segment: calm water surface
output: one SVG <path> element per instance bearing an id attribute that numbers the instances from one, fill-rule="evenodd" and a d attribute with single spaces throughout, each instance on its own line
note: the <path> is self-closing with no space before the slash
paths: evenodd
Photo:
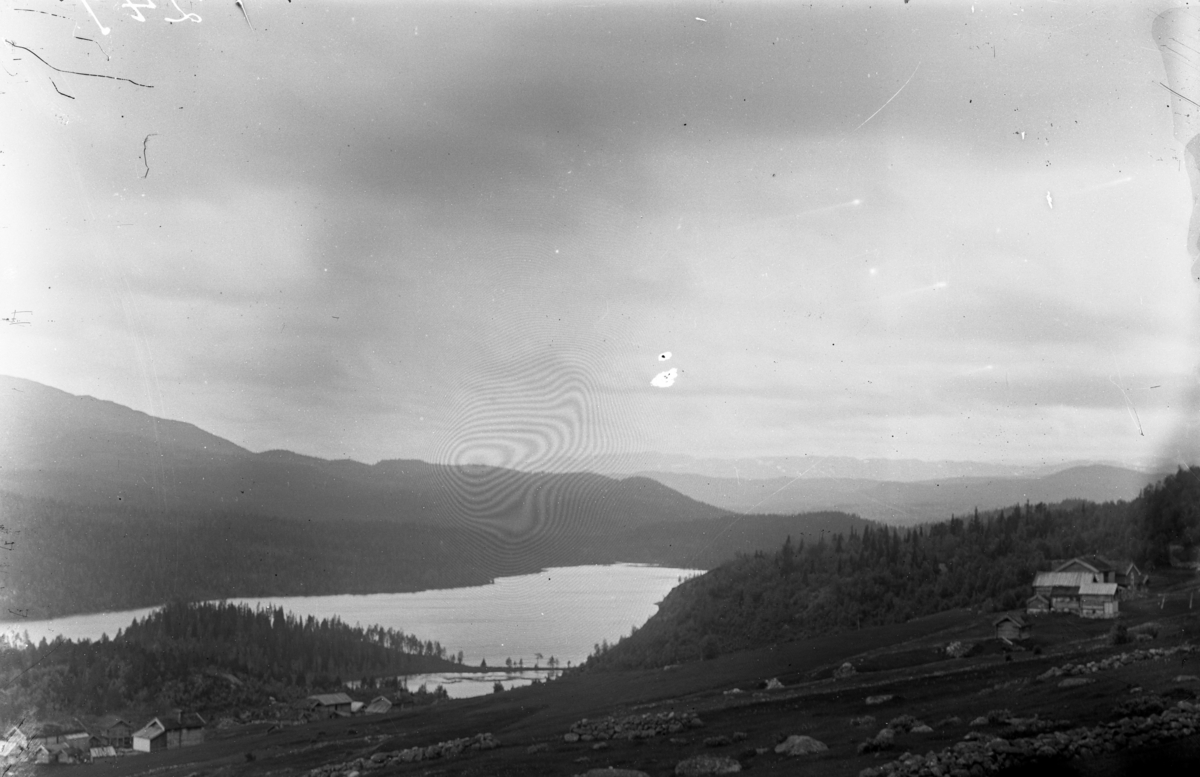
<path id="1" fill-rule="evenodd" d="M 535 574 L 497 579 L 494 583 L 478 587 L 425 591 L 419 593 L 231 599 L 252 606 L 280 607 L 301 617 L 329 618 L 336 616 L 348 624 L 366 626 L 377 624 L 441 643 L 450 654 L 463 650 L 465 663 L 476 667 L 483 661 L 501 672 L 484 677 L 446 674 L 415 677 L 410 680 L 411 689 L 424 682 L 432 688 L 440 684 L 455 698 L 491 691 L 493 683 L 499 680 L 506 688 L 527 683 L 536 675 L 503 672 L 507 657 L 531 667 L 541 653 L 541 667 L 552 655 L 564 665 L 580 663 L 602 639 L 613 642 L 647 620 L 657 609 L 656 605 L 681 579 L 699 573 L 693 570 L 626 564 L 553 568 Z M 34 642 L 61 636 L 75 640 L 115 635 L 135 618 L 145 617 L 153 608 L 128 611 L 72 616 L 50 620 L 3 624 L 6 635 L 27 633 Z"/>

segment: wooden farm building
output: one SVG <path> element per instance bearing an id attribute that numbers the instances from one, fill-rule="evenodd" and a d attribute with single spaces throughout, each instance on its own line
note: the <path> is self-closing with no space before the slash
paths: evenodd
<path id="1" fill-rule="evenodd" d="M 372 700 L 364 710 L 365 714 L 383 714 L 389 712 L 392 707 L 392 703 L 386 696 L 379 696 Z"/>
<path id="2" fill-rule="evenodd" d="M 1123 568 L 1119 569 L 1116 581 L 1119 586 L 1129 592 L 1139 592 L 1144 591 L 1147 585 L 1148 578 L 1133 562 L 1126 565 L 1122 565 Z"/>
<path id="3" fill-rule="evenodd" d="M 1010 615 L 1004 615 L 993 621 L 996 637 L 1010 642 L 1024 640 L 1030 637 L 1030 627 L 1028 623 L 1018 616 Z"/>
<path id="4" fill-rule="evenodd" d="M 1089 555 L 1053 563 L 1053 570 L 1036 573 L 1033 583 L 1034 595 L 1026 601 L 1026 613 L 1032 615 L 1067 612 L 1087 617 L 1109 618 L 1117 616 L 1119 599 L 1137 594 L 1145 589 L 1147 578 L 1133 562 L 1115 562 L 1098 555 Z"/>
<path id="5" fill-rule="evenodd" d="M 13 726 L 6 732 L 4 741 L 17 748 L 25 748 L 29 742 L 29 734 L 19 725 Z"/>
<path id="6" fill-rule="evenodd" d="M 1085 582 L 1096 582 L 1094 573 L 1079 571 L 1053 571 L 1051 572 L 1037 572 L 1033 584 L 1035 594 L 1041 596 L 1049 601 L 1049 612 L 1070 612 L 1078 614 L 1080 609 L 1079 588 Z"/>
<path id="7" fill-rule="evenodd" d="M 196 713 L 178 713 L 172 716 L 157 717 L 132 735 L 133 749 L 142 752 L 154 752 L 199 744 L 204 741 L 204 720 Z"/>
<path id="8" fill-rule="evenodd" d="M 59 764 L 71 764 L 82 760 L 80 751 L 76 748 L 65 743 L 39 744 L 33 752 L 33 762 L 40 765 Z"/>
<path id="9" fill-rule="evenodd" d="M 1049 597 L 1040 593 L 1036 593 L 1026 600 L 1026 612 L 1034 615 L 1050 612 L 1051 604 Z"/>
<path id="10" fill-rule="evenodd" d="M 1119 604 L 1117 600 L 1118 586 L 1114 581 L 1107 583 L 1085 583 L 1080 586 L 1080 616 L 1094 618 L 1116 618 L 1119 610 Z"/>
<path id="11" fill-rule="evenodd" d="M 111 746 L 118 749 L 132 749 L 133 728 L 130 724 L 117 716 L 109 716 L 100 720 L 96 726 L 96 736 L 99 741 L 99 746 Z"/>
<path id="12" fill-rule="evenodd" d="M 1095 582 L 1110 583 L 1117 582 L 1118 565 L 1102 556 L 1094 555 L 1076 557 L 1059 563 L 1053 568 L 1053 572 L 1080 572 L 1089 573 L 1096 578 Z"/>
<path id="13" fill-rule="evenodd" d="M 350 714 L 353 701 L 346 693 L 319 694 L 307 697 L 306 705 L 310 710 L 321 711 L 333 714 Z"/>

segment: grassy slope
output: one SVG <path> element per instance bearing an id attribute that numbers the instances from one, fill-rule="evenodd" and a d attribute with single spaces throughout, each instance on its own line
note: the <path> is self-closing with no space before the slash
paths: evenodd
<path id="1" fill-rule="evenodd" d="M 654 777 L 671 774 L 676 762 L 701 751 L 736 756 L 741 746 L 706 749 L 703 737 L 745 731 L 750 747 L 770 747 L 781 734 L 806 733 L 829 744 L 830 752 L 804 760 L 805 775 L 853 775 L 909 749 L 918 752 L 950 746 L 968 732 L 969 719 L 997 708 L 1090 724 L 1104 719 L 1133 683 L 1154 692 L 1170 689 L 1174 675 L 1196 671 L 1175 661 L 1145 662 L 1098 675 L 1096 684 L 1068 690 L 1027 681 L 1046 669 L 1086 655 L 1089 659 L 1129 648 L 1106 647 L 1104 637 L 1112 623 L 1066 618 L 1039 619 L 1034 628 L 1048 647 L 1042 656 L 1022 652 L 1009 664 L 996 652 L 968 659 L 937 660 L 932 647 L 950 640 L 986 636 L 989 616 L 960 610 L 895 625 L 767 647 L 673 669 L 578 675 L 551 684 L 379 717 L 331 721 L 267 734 L 262 726 L 214 732 L 209 743 L 189 750 L 123 759 L 112 765 L 77 768 L 73 774 L 136 775 L 238 775 L 297 774 L 317 765 L 487 731 L 494 733 L 505 747 L 452 760 L 410 765 L 371 774 L 514 775 L 580 773 L 594 766 L 641 768 Z M 561 735 L 579 718 L 670 709 L 696 709 L 708 725 L 687 734 L 688 744 L 675 745 L 661 737 L 645 743 L 613 742 L 610 750 L 594 751 L 588 743 L 565 744 Z M 1186 597 L 1177 597 L 1162 611 L 1154 599 L 1126 605 L 1122 621 L 1132 624 L 1153 619 L 1166 625 L 1156 647 L 1200 637 L 1200 611 L 1188 611 Z M 962 723 L 939 726 L 933 734 L 901 736 L 899 750 L 878 759 L 855 754 L 855 746 L 890 718 L 906 712 L 932 724 L 956 714 Z M 1118 754 L 1072 765 L 1075 774 L 1120 775 L 1133 762 L 1149 769 L 1155 760 L 1186 758 L 1199 752 L 1196 737 L 1154 751 Z M 867 658 L 924 652 L 932 663 L 861 673 L 849 680 L 818 679 L 845 659 L 868 665 Z M 755 775 L 796 774 L 797 762 L 772 753 L 742 759 Z M 780 676 L 788 686 L 783 692 L 725 695 L 733 687 L 749 688 L 769 676 Z M 867 707 L 865 696 L 878 693 L 898 693 L 902 700 L 880 707 Z M 877 716 L 876 728 L 860 729 L 847 725 L 850 717 L 865 714 Z M 549 743 L 549 752 L 528 755 L 525 748 L 537 740 Z M 247 763 L 244 753 L 253 751 L 257 760 Z"/>

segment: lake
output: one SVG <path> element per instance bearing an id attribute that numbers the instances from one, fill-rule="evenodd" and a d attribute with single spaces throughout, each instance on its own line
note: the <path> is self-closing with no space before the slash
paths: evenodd
<path id="1" fill-rule="evenodd" d="M 477 667 L 482 660 L 499 671 L 486 676 L 449 674 L 427 675 L 410 678 L 409 687 L 442 685 L 455 698 L 491 692 L 493 683 L 499 680 L 506 688 L 529 683 L 535 674 L 504 672 L 506 659 L 532 667 L 540 653 L 542 667 L 552 655 L 563 665 L 580 663 L 602 639 L 614 642 L 655 613 L 659 601 L 680 581 L 701 571 L 630 564 L 552 568 L 534 574 L 497 579 L 485 586 L 425 591 L 415 593 L 230 599 L 254 607 L 280 607 L 301 617 L 329 618 L 336 615 L 348 624 L 366 626 L 376 624 L 442 643 L 448 654 L 463 651 L 465 663 Z M 72 616 L 49 620 L 2 624 L 6 635 L 26 633 L 35 643 L 43 638 L 98 639 L 104 634 L 113 635 L 155 608 Z"/>

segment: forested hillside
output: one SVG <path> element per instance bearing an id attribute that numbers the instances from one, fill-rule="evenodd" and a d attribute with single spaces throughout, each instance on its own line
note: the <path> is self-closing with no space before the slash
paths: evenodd
<path id="1" fill-rule="evenodd" d="M 67 640 L 0 649 L 0 682 L 7 691 L 0 695 L 0 720 L 39 719 L 67 714 L 98 715 L 132 708 L 163 709 L 177 707 L 200 711 L 226 710 L 265 703 L 270 696 L 286 699 L 325 689 L 341 689 L 341 680 L 380 677 L 463 668 L 447 659 L 444 646 L 390 629 L 350 627 L 339 620 L 298 619 L 279 610 L 255 610 L 226 603 L 193 604 L 175 603 L 134 622 L 114 639 L 75 642 Z"/>
<path id="2" fill-rule="evenodd" d="M 484 532 L 419 524 L 366 521 L 323 523 L 223 511 L 211 512 L 158 511 L 120 505 L 86 507 L 61 501 L 30 498 L 0 491 L 5 567 L 0 569 L 0 620 L 38 619 L 81 612 L 109 611 L 159 605 L 178 598 L 193 601 L 240 597 L 402 592 L 485 584 L 501 574 L 533 573 L 545 567 L 595 563 L 636 562 L 707 569 L 744 552 L 777 547 L 788 534 L 798 537 L 865 526 L 863 520 L 843 514 L 784 516 L 738 516 L 681 523 L 667 522 L 593 533 L 578 532 L 551 546 L 523 548 L 517 540 L 505 547 Z M 509 557 L 494 565 L 489 553 Z"/>
<path id="3" fill-rule="evenodd" d="M 4 620 L 155 606 L 175 599 L 200 600 L 238 597 L 393 592 L 486 584 L 493 574 L 472 565 L 461 551 L 470 539 L 455 529 L 381 522 L 326 524 L 228 512 L 207 513 L 165 512 L 119 506 L 89 507 L 52 500 L 35 499 L 0 492 L 6 567 L 0 570 L 0 601 L 5 607 Z"/>
<path id="4" fill-rule="evenodd" d="M 898 622 L 952 608 L 971 607 L 998 610 L 1019 608 L 1030 594 L 1032 575 L 1053 560 L 1091 553 L 1145 562 L 1166 561 L 1169 544 L 1193 545 L 1200 539 L 1200 468 L 1191 468 L 1146 488 L 1134 502 L 1040 504 L 1023 506 L 906 529 L 871 526 L 810 541 L 787 542 L 776 552 L 744 555 L 674 589 L 646 625 L 611 648 L 602 645 L 584 666 L 590 669 L 655 667 L 796 638 Z"/>

